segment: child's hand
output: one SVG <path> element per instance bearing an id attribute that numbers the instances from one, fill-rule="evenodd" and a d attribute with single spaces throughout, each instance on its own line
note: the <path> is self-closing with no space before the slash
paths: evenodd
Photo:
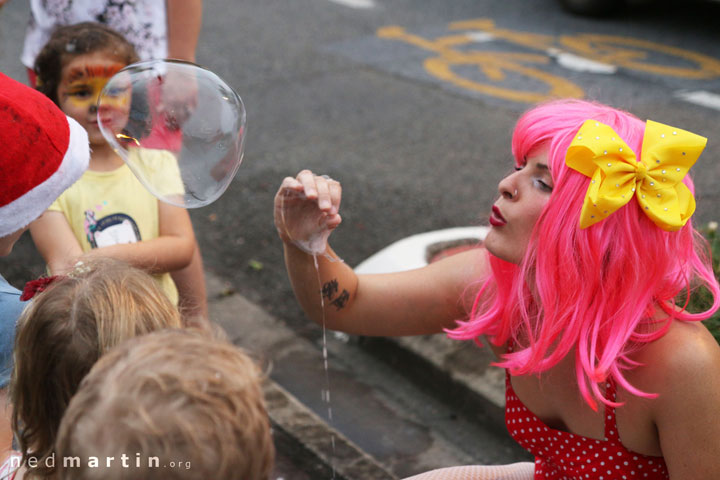
<path id="1" fill-rule="evenodd" d="M 73 258 L 71 257 L 67 258 L 64 262 L 58 263 L 53 264 L 55 265 L 49 265 L 51 272 L 56 275 L 67 275 L 72 272 L 75 271 L 78 266 L 82 264 L 82 259 L 88 254 L 82 254 L 84 255 L 79 255 Z"/>
<path id="2" fill-rule="evenodd" d="M 325 176 L 318 176 L 307 170 L 302 170 L 296 178 L 286 177 L 275 196 L 274 211 L 275 224 L 279 235 L 283 242 L 295 245 L 302 250 L 310 254 L 321 254 L 325 252 L 327 247 L 327 240 L 330 234 L 341 222 L 341 218 L 338 212 L 341 200 L 341 187 L 340 183 Z"/>
<path id="3" fill-rule="evenodd" d="M 166 125 L 170 130 L 179 130 L 193 113 L 197 105 L 198 86 L 195 77 L 188 75 L 182 75 L 170 69 L 163 78 L 161 85 L 161 101 L 158 107 L 158 112 L 164 115 L 165 119 Z"/>
<path id="4" fill-rule="evenodd" d="M 64 275 L 73 270 L 74 266 L 83 254 L 83 250 L 75 236 L 63 212 L 49 210 L 44 213 L 30 225 L 30 230 L 34 244 L 46 262 L 50 275 Z"/>

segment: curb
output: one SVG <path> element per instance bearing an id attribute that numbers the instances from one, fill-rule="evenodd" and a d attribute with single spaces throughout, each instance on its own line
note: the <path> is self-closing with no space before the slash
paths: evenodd
<path id="1" fill-rule="evenodd" d="M 334 479 L 343 480 L 372 479 L 377 480 L 398 480 L 396 476 L 390 473 L 379 463 L 341 433 L 323 420 L 270 378 L 273 358 L 285 355 L 305 354 L 320 355 L 310 342 L 299 337 L 281 322 L 239 294 L 223 295 L 224 283 L 211 273 L 206 272 L 206 277 L 210 318 L 223 328 L 232 342 L 258 360 L 266 372 L 267 376 L 263 386 L 269 417 L 276 433 L 274 440 L 286 443 L 292 451 L 307 454 L 312 458 L 301 458 L 303 464 L 322 464 L 320 470 L 326 470 Z"/>
<path id="2" fill-rule="evenodd" d="M 270 418 L 275 428 L 281 430 L 296 442 L 295 449 L 303 449 L 332 470 L 331 478 L 341 480 L 370 479 L 387 480 L 396 480 L 397 477 L 389 473 L 378 463 L 353 443 L 326 423 L 275 382 L 268 381 L 264 387 L 264 391 Z M 328 439 L 333 439 L 330 445 Z"/>
<path id="3" fill-rule="evenodd" d="M 319 365 L 322 357 L 316 345 L 299 336 L 282 322 L 237 293 L 226 295 L 228 284 L 206 271 L 210 317 L 225 330 L 232 342 L 256 356 L 269 374 L 264 389 L 269 415 L 275 431 L 275 442 L 295 457 L 309 458 L 300 468 L 304 471 L 313 471 L 312 478 L 337 478 L 341 480 L 371 479 L 394 480 L 398 477 L 270 378 L 273 361 L 279 364 L 306 356 L 317 356 Z M 481 348 L 472 342 L 459 342 L 442 335 L 392 338 L 382 337 L 352 337 L 351 341 L 410 380 L 419 388 L 459 411 L 469 412 L 474 421 L 496 435 L 507 436 L 504 420 L 505 371 L 491 366 L 494 357 L 487 345 Z M 355 270 L 361 273 L 397 271 L 424 266 L 443 251 L 478 243 L 483 239 L 487 229 L 473 227 L 426 233 L 406 238 L 387 247 L 360 264 Z"/>
<path id="4" fill-rule="evenodd" d="M 366 338 L 359 342 L 362 346 L 393 365 L 403 364 L 403 369 L 413 376 L 418 384 L 439 393 L 443 399 L 453 405 L 467 407 L 469 403 L 476 407 L 481 420 L 500 432 L 507 433 L 504 421 L 505 389 L 505 375 L 504 370 L 490 366 L 495 359 L 487 344 L 479 348 L 471 342 L 463 342 L 452 340 L 443 335 L 390 338 Z M 446 252 L 450 254 L 468 246 L 480 243 L 489 231 L 489 227 L 457 227 L 412 235 L 391 244 L 371 256 L 355 267 L 356 273 L 362 274 L 395 272 L 423 267 Z"/>
<path id="5" fill-rule="evenodd" d="M 504 418 L 505 373 L 502 369 L 490 366 L 494 358 L 487 345 L 481 348 L 470 342 L 460 342 L 441 335 L 394 338 L 374 337 L 362 337 L 358 342 L 361 347 L 394 368 L 399 369 L 418 386 L 458 410 L 471 412 L 476 422 L 484 425 L 496 435 L 508 436 Z"/>

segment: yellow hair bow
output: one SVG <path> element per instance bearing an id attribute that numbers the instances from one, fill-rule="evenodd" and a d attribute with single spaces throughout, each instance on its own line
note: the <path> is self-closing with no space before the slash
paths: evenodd
<path id="1" fill-rule="evenodd" d="M 591 178 L 580 217 L 580 228 L 586 228 L 602 220 L 627 203 L 634 194 L 641 208 L 655 224 L 664 230 L 675 231 L 683 227 L 695 210 L 695 201 L 692 194 L 682 181 L 705 147 L 707 139 L 692 133 L 648 120 L 643 139 L 641 160 L 637 161 L 634 153 L 611 127 L 595 120 L 586 120 L 569 147 L 566 156 L 566 164 L 571 168 Z"/>

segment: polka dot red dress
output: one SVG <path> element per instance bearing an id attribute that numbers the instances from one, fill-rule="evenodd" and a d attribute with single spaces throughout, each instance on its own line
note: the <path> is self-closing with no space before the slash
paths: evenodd
<path id="1" fill-rule="evenodd" d="M 647 480 L 668 479 L 669 475 L 663 458 L 639 454 L 626 449 L 621 443 L 616 425 L 615 409 L 606 405 L 605 428 L 605 438 L 601 441 L 562 431 L 549 428 L 522 403 L 514 393 L 508 372 L 506 376 L 506 426 L 511 436 L 524 448 L 535 456 L 535 470 L 534 479 L 561 480 Z M 615 388 L 612 382 L 606 385 L 607 398 L 615 399 Z"/>

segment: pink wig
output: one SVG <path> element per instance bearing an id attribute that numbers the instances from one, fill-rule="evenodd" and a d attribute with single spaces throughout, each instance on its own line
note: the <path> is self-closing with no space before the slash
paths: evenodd
<path id="1" fill-rule="evenodd" d="M 549 147 L 548 162 L 554 185 L 552 194 L 535 226 L 523 261 L 515 266 L 489 254 L 492 275 L 484 280 L 468 322 L 458 322 L 457 328 L 448 332 L 452 339 L 476 339 L 486 334 L 494 345 L 502 345 L 511 342 L 515 348 L 496 365 L 509 369 L 513 375 L 538 374 L 553 367 L 570 352 L 574 353 L 577 379 L 581 394 L 591 408 L 597 408 L 596 398 L 607 404 L 599 385 L 611 379 L 635 395 L 654 397 L 633 387 L 624 377 L 623 371 L 636 365 L 629 355 L 644 344 L 664 336 L 673 320 L 698 321 L 710 317 L 720 306 L 720 290 L 706 253 L 707 244 L 689 222 L 677 232 L 663 231 L 647 217 L 634 199 L 604 220 L 586 229 L 579 229 L 579 217 L 590 178 L 565 166 L 565 155 L 571 141 L 585 120 L 594 119 L 611 126 L 640 157 L 645 124 L 635 116 L 597 103 L 575 100 L 561 100 L 540 105 L 525 113 L 517 123 L 511 142 L 517 165 L 523 165 L 527 156 L 540 147 Z M 701 285 L 710 290 L 714 299 L 712 307 L 705 312 L 694 314 L 674 308 L 674 299 L 682 292 L 689 294 Z M 657 320 L 655 314 L 659 308 L 666 313 L 665 319 Z M 683 182 L 694 192 L 692 181 L 688 175 Z"/>

